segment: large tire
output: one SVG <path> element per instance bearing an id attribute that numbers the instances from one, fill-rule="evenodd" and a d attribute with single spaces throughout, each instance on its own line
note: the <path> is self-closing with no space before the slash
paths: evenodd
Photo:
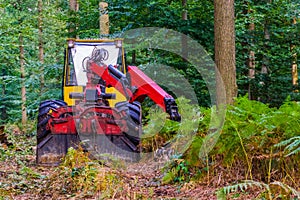
<path id="1" fill-rule="evenodd" d="M 49 133 L 50 135 L 50 131 L 51 130 L 47 129 L 47 124 L 50 117 L 47 113 L 51 110 L 49 109 L 57 109 L 60 107 L 68 105 L 63 101 L 59 100 L 47 100 L 40 103 L 39 110 L 37 126 L 37 141 L 38 145 Z"/>
<path id="2" fill-rule="evenodd" d="M 131 140 L 136 146 L 140 146 L 140 137 L 142 130 L 142 116 L 141 107 L 139 103 L 140 102 L 135 102 L 131 103 L 128 103 L 129 113 L 130 120 L 126 123 L 129 125 L 129 133 L 127 133 L 125 134 L 129 140 Z M 135 128 L 130 128 L 134 126 L 131 125 L 134 124 L 135 126 Z M 136 128 L 137 126 L 137 130 Z"/>
<path id="3" fill-rule="evenodd" d="M 80 143 L 80 139 L 77 134 L 52 134 L 48 127 L 48 123 L 51 116 L 48 114 L 50 109 L 54 110 L 68 105 L 64 101 L 58 100 L 48 100 L 40 103 L 38 118 L 37 129 L 37 144 L 36 157 L 36 161 L 38 165 L 49 166 L 56 166 L 60 164 L 63 157 L 67 152 L 69 147 L 77 148 L 79 143 Z"/>
<path id="4" fill-rule="evenodd" d="M 133 103 L 129 103 L 128 105 L 129 109 L 129 113 L 132 120 L 138 125 L 140 125 L 142 121 L 142 120 L 141 116 L 142 118 L 141 106 L 139 102 L 135 101 Z"/>
<path id="5" fill-rule="evenodd" d="M 131 103 L 127 102 L 118 102 L 120 103 L 116 104 L 116 108 L 119 110 L 126 110 L 128 116 L 127 119 L 127 123 L 129 130 L 129 131 L 124 133 L 124 134 L 139 150 L 140 142 L 140 137 L 142 130 L 142 117 L 141 106 L 139 102 L 136 101 Z"/>

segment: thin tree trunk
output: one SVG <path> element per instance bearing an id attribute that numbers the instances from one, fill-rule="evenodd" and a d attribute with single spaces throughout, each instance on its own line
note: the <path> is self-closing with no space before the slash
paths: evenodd
<path id="1" fill-rule="evenodd" d="M 234 101 L 234 99 L 237 95 L 236 72 L 235 59 L 235 39 L 234 16 L 234 0 L 214 0 L 214 12 L 215 50 L 215 61 L 217 68 L 219 71 L 225 87 L 226 99 L 226 104 L 232 104 Z M 223 100 L 218 99 L 218 94 L 222 93 L 220 85 L 222 82 L 217 79 L 217 105 Z"/>
<path id="2" fill-rule="evenodd" d="M 99 2 L 100 17 L 99 19 L 100 35 L 103 36 L 107 36 L 109 33 L 109 22 L 108 7 L 108 3 L 104 2 Z"/>
<path id="3" fill-rule="evenodd" d="M 264 24 L 264 34 L 265 44 L 264 42 L 265 49 L 268 49 L 269 47 L 270 35 L 269 26 L 269 22 L 267 19 Z M 261 71 L 262 74 L 268 74 L 269 62 L 269 58 L 266 56 L 264 56 L 263 59 Z M 272 3 L 272 0 L 266 0 L 268 4 L 269 3 Z"/>
<path id="4" fill-rule="evenodd" d="M 270 34 L 268 26 L 269 26 L 269 22 L 267 21 L 266 21 L 264 27 L 264 33 L 265 45 L 265 49 L 266 49 L 270 48 L 268 47 L 269 43 L 268 45 L 270 38 Z M 264 56 L 263 58 L 263 62 L 261 70 L 262 75 L 263 74 L 268 74 L 269 62 L 269 60 L 267 56 Z"/>
<path id="5" fill-rule="evenodd" d="M 182 44 L 182 56 L 184 60 L 187 60 L 188 54 L 188 50 L 187 45 L 188 47 L 187 40 L 187 36 L 184 34 L 182 34 L 181 42 Z M 182 20 L 186 22 L 188 20 L 187 9 L 187 0 L 182 0 L 182 9 L 183 7 L 182 14 Z"/>
<path id="6" fill-rule="evenodd" d="M 249 53 L 248 64 L 248 69 L 249 69 L 248 73 L 248 77 L 250 80 L 255 78 L 255 53 L 254 51 L 250 49 Z M 249 31 L 252 36 L 255 29 L 255 25 L 252 21 L 249 25 Z M 248 91 L 248 96 L 251 101 L 253 98 L 251 88 L 251 83 L 249 80 Z M 251 39 L 249 47 L 253 43 L 253 39 Z M 249 14 L 252 11 L 248 11 Z"/>
<path id="7" fill-rule="evenodd" d="M 291 44 L 291 48 L 292 58 L 293 59 L 292 62 L 292 83 L 294 88 L 297 88 L 298 84 L 298 75 L 297 66 L 298 68 L 297 63 L 297 53 L 295 52 L 296 46 L 293 44 Z M 293 21 L 294 26 L 297 22 L 295 17 L 293 20 Z M 294 90 L 294 92 L 299 92 L 298 90 Z"/>
<path id="8" fill-rule="evenodd" d="M 22 114 L 22 124 L 23 126 L 26 125 L 27 121 L 27 117 L 26 102 L 26 95 L 25 78 L 25 61 L 24 54 L 23 37 L 21 33 L 20 32 L 19 38 L 19 42 L 20 60 L 20 64 L 21 82 L 21 98 L 22 106 L 21 104 Z"/>
<path id="9" fill-rule="evenodd" d="M 264 103 L 269 101 L 269 96 L 267 91 L 269 86 L 268 79 L 268 75 L 270 68 L 270 62 L 269 57 L 266 52 L 263 54 L 262 63 L 261 72 L 260 72 L 262 76 L 262 81 L 260 81 L 260 85 L 261 85 L 258 98 L 257 100 L 258 100 Z M 270 33 L 269 26 L 269 21 L 267 18 L 264 23 L 264 51 L 268 52 L 267 51 L 270 47 L 269 43 L 271 35 Z M 272 3 L 272 1 L 270 0 L 265 0 L 269 3 Z"/>
<path id="10" fill-rule="evenodd" d="M 73 12 L 72 15 L 76 15 L 75 14 L 79 9 L 79 4 L 77 0 L 69 0 L 69 7 L 72 12 Z M 74 21 L 69 30 L 69 33 L 75 33 L 75 34 L 71 36 L 77 38 L 78 38 L 77 33 L 76 35 L 76 30 L 78 26 L 77 21 Z"/>
<path id="11" fill-rule="evenodd" d="M 2 101 L 3 101 L 4 97 L 5 99 L 6 93 L 5 80 L 4 76 L 6 75 L 6 72 L 4 68 L 2 70 L 3 84 L 1 89 L 2 89 L 1 95 L 2 99 Z M 5 104 L 2 102 L 2 107 L 1 106 L 0 112 L 1 116 L 0 117 L 1 120 L 5 121 L 7 118 L 7 113 Z"/>
<path id="12" fill-rule="evenodd" d="M 38 21 L 38 31 L 39 45 L 38 43 L 39 49 L 39 60 L 41 65 L 40 70 L 40 93 L 42 94 L 43 92 L 45 83 L 44 82 L 44 56 L 43 39 L 43 2 L 42 0 L 38 0 L 38 14 L 39 12 Z"/>

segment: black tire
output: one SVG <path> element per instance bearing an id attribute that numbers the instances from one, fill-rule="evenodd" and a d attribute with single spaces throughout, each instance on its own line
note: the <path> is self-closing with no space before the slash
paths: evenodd
<path id="1" fill-rule="evenodd" d="M 142 120 L 141 117 L 142 116 L 141 113 L 141 106 L 139 102 L 135 101 L 131 103 L 128 103 L 130 118 L 138 125 L 140 125 L 142 121 L 140 120 Z"/>
<path id="2" fill-rule="evenodd" d="M 47 100 L 40 103 L 38 118 L 37 127 L 37 141 L 38 145 L 49 133 L 50 135 L 50 130 L 47 129 L 47 124 L 50 118 L 51 117 L 47 114 L 50 110 L 51 109 L 57 109 L 60 107 L 68 105 L 63 101 L 59 100 Z"/>
<path id="3" fill-rule="evenodd" d="M 47 100 L 42 102 L 41 102 L 39 107 L 38 121 L 40 121 L 39 118 L 43 116 L 48 113 L 50 109 L 56 109 L 60 107 L 68 105 L 63 101 L 61 100 Z"/>
<path id="4" fill-rule="evenodd" d="M 141 122 L 142 116 L 141 107 L 139 103 L 138 102 L 134 102 L 132 103 L 128 103 L 130 120 L 127 123 L 129 127 L 133 127 L 132 126 L 133 123 L 138 129 L 133 129 L 129 128 L 129 133 L 126 134 L 127 138 L 132 141 L 135 145 L 139 146 L 140 144 L 140 135 L 142 131 L 142 126 Z M 129 125 L 130 123 L 131 125 Z"/>
<path id="5" fill-rule="evenodd" d="M 132 120 L 138 125 L 141 123 L 140 114 L 132 110 L 129 110 L 130 118 Z"/>
<path id="6" fill-rule="evenodd" d="M 130 104 L 134 105 L 140 109 L 141 109 L 141 103 L 137 101 L 135 101 Z"/>
<path id="7" fill-rule="evenodd" d="M 123 134 L 136 146 L 140 146 L 140 135 L 142 131 L 142 127 L 141 122 L 142 117 L 141 106 L 139 102 L 135 101 L 131 103 L 127 102 L 120 102 L 115 105 L 115 106 L 119 111 L 123 111 L 126 110 L 128 117 L 127 125 L 129 129 L 129 131 Z"/>

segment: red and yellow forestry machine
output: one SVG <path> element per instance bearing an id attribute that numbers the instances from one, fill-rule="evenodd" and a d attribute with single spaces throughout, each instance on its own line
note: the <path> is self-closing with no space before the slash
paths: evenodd
<path id="1" fill-rule="evenodd" d="M 94 153 L 113 155 L 126 160 L 133 161 L 139 159 L 140 147 L 140 138 L 142 131 L 142 124 L 141 103 L 147 96 L 151 99 L 165 111 L 169 114 L 171 120 L 180 121 L 180 115 L 174 98 L 167 93 L 151 79 L 135 66 L 126 66 L 125 61 L 123 43 L 122 39 L 89 40 L 69 39 L 67 43 L 63 80 L 63 100 L 47 100 L 40 103 L 37 128 L 37 164 L 50 166 L 59 164 L 62 157 L 66 154 L 69 147 L 77 147 L 81 142 L 85 149 Z"/>

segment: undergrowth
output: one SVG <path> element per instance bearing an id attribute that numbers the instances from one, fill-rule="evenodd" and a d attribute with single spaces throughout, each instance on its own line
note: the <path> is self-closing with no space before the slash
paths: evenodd
<path id="1" fill-rule="evenodd" d="M 196 108 L 184 99 L 179 99 L 180 111 L 184 117 L 181 123 L 161 119 L 165 117 L 160 111 L 155 110 L 149 115 L 151 119 L 145 130 L 145 137 L 142 142 L 145 151 L 154 151 L 170 140 L 175 151 L 173 158 L 165 168 L 165 175 L 162 179 L 163 184 L 175 183 L 184 184 L 189 181 L 205 183 L 214 188 L 218 188 L 218 199 L 241 196 L 254 190 L 259 192 L 259 199 L 295 199 L 299 198 L 300 173 L 299 169 L 300 163 L 300 105 L 296 102 L 286 101 L 280 108 L 271 108 L 267 105 L 254 101 L 250 101 L 245 97 L 236 98 L 235 104 L 227 107 L 226 119 L 218 140 L 213 149 L 204 157 L 200 157 L 199 153 L 203 145 L 204 139 L 210 132 L 211 108 Z M 44 169 L 35 167 L 35 143 L 34 122 L 26 127 L 19 127 L 15 125 L 6 125 L 6 132 L 11 146 L 0 145 L 0 196 L 7 197 L 29 193 L 38 197 L 60 197 L 80 199 L 92 197 L 116 199 L 121 196 L 125 197 L 131 191 L 118 170 L 108 169 L 99 162 L 91 160 L 85 151 L 70 149 L 62 164 L 58 167 L 50 170 L 48 175 Z"/>
<path id="2" fill-rule="evenodd" d="M 203 141 L 209 132 L 211 113 L 211 109 L 207 108 L 201 108 L 201 115 L 203 118 L 199 121 L 197 133 L 193 138 L 188 150 L 183 155 L 182 160 L 175 159 L 167 166 L 168 170 L 163 180 L 165 182 L 180 183 L 184 181 L 194 180 L 207 181 L 207 184 L 212 184 L 216 187 L 223 185 L 227 185 L 231 182 L 235 183 L 242 180 L 249 180 L 246 185 L 238 185 L 236 186 L 257 185 L 258 183 L 266 189 L 268 194 L 266 198 L 270 198 L 270 193 L 275 186 L 287 189 L 295 195 L 295 191 L 299 190 L 300 180 L 300 173 L 299 169 L 300 163 L 300 157 L 299 153 L 300 149 L 300 104 L 296 102 L 286 101 L 280 108 L 272 108 L 265 104 L 255 101 L 251 101 L 245 96 L 236 99 L 235 103 L 231 106 L 227 106 L 226 119 L 219 138 L 213 149 L 208 153 L 206 157 L 199 157 L 199 153 L 202 147 Z"/>
<path id="3" fill-rule="evenodd" d="M 47 196 L 50 191 L 53 198 L 63 195 L 67 197 L 81 198 L 90 197 L 96 196 L 101 199 L 111 198 L 114 199 L 118 197 L 123 192 L 125 184 L 119 174 L 105 167 L 100 163 L 94 160 L 90 160 L 88 153 L 83 151 L 82 149 L 77 149 L 69 148 L 67 153 L 62 163 L 54 172 L 48 179 L 47 185 L 43 191 L 40 192 Z"/>

